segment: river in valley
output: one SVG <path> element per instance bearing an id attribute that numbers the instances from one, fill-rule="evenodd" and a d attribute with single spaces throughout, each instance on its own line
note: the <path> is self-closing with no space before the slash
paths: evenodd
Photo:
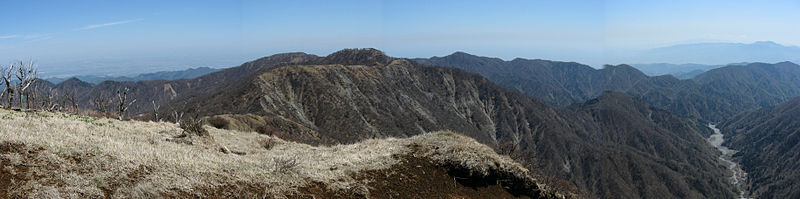
<path id="1" fill-rule="evenodd" d="M 721 160 L 727 165 L 732 174 L 730 181 L 739 192 L 739 198 L 746 198 L 745 195 L 742 184 L 746 175 L 741 169 L 735 161 L 734 163 L 731 159 L 732 155 L 737 152 L 721 145 L 724 141 L 724 137 L 720 130 L 713 124 L 709 124 L 708 127 L 712 129 L 715 132 L 707 139 L 710 144 L 721 152 L 723 154 L 718 158 Z"/>

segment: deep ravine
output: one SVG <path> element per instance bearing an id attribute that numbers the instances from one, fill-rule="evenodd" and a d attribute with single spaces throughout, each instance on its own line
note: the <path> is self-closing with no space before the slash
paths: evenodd
<path id="1" fill-rule="evenodd" d="M 737 163 L 732 161 L 731 158 L 736 151 L 730 149 L 727 147 L 721 145 L 724 141 L 724 136 L 718 128 L 716 128 L 716 125 L 710 124 L 707 126 L 715 132 L 707 139 L 710 144 L 721 152 L 723 154 L 718 158 L 729 165 L 728 167 L 732 174 L 730 181 L 739 192 L 739 199 L 747 198 L 744 191 L 742 183 L 746 175 L 741 169 Z"/>

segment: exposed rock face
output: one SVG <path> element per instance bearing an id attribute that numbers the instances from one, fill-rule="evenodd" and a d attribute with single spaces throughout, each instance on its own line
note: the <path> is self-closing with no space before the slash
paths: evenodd
<path id="1" fill-rule="evenodd" d="M 519 141 L 520 137 L 506 137 L 498 132 L 536 132 L 536 126 L 540 126 L 556 114 L 555 110 L 538 101 L 495 86 L 482 77 L 453 69 L 416 66 L 407 60 L 397 59 L 386 65 L 375 66 L 353 65 L 306 65 L 279 67 L 253 78 L 251 84 L 227 90 L 219 94 L 190 101 L 189 105 L 202 103 L 203 114 L 234 113 L 238 114 L 255 113 L 265 116 L 277 116 L 297 123 L 318 133 L 319 138 L 302 138 L 306 141 L 320 143 L 347 143 L 374 137 L 403 137 L 426 132 L 432 129 L 450 129 L 481 140 L 511 139 Z"/>
<path id="2" fill-rule="evenodd" d="M 382 137 L 405 137 L 428 131 L 448 129 L 470 136 L 490 146 L 509 141 L 521 150 L 537 154 L 534 162 L 541 162 L 543 173 L 568 179 L 581 189 L 602 197 L 617 198 L 659 198 L 663 197 L 690 198 L 718 196 L 734 197 L 733 189 L 724 179 L 727 171 L 716 160 L 717 152 L 706 143 L 702 135 L 710 133 L 708 129 L 690 120 L 673 116 L 642 101 L 621 93 L 607 93 L 597 100 L 562 108 L 553 108 L 540 101 L 500 87 L 482 77 L 456 69 L 422 66 L 404 59 L 394 59 L 384 62 L 383 54 L 368 50 L 332 54 L 333 58 L 321 58 L 304 63 L 271 68 L 219 93 L 188 99 L 185 111 L 208 115 L 224 114 L 238 130 L 252 130 L 266 125 L 274 132 L 285 132 L 303 142 L 325 144 L 350 143 L 369 138 Z M 331 62 L 342 57 L 355 57 L 365 60 L 349 60 L 344 64 Z M 609 67 L 608 72 L 615 73 L 626 68 Z M 633 81 L 627 78 L 612 81 Z"/>
<path id="3" fill-rule="evenodd" d="M 722 144 L 740 152 L 734 154 L 734 160 L 738 161 L 747 173 L 747 182 L 751 196 L 758 198 L 800 198 L 800 191 L 796 188 L 800 181 L 800 174 L 796 171 L 800 170 L 800 129 L 800 98 L 796 98 L 790 101 L 771 108 L 761 109 L 742 113 L 721 124 L 723 133 L 730 141 Z"/>

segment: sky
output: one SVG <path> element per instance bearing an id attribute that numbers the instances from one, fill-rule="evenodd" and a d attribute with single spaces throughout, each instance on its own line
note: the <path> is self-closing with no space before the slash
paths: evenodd
<path id="1" fill-rule="evenodd" d="M 748 43 L 767 40 L 786 45 L 800 45 L 800 11 L 800 0 L 779 1 L 709 0 L 636 1 L 632 0 L 492 1 L 451 0 L 431 1 L 406 0 L 340 1 L 319 0 L 215 1 L 24 1 L 0 0 L 0 66 L 15 60 L 36 60 L 43 74 L 57 76 L 81 74 L 106 75 L 122 75 L 197 67 L 231 67 L 256 58 L 287 52 L 304 52 L 323 56 L 344 48 L 376 48 L 394 57 L 421 57 L 444 56 L 457 51 L 509 60 L 518 57 L 580 62 L 594 66 L 605 64 L 612 53 L 698 42 L 731 42 Z"/>

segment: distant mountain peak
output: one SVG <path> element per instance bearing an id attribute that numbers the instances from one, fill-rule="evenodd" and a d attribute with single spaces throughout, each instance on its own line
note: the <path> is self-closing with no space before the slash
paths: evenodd
<path id="1" fill-rule="evenodd" d="M 391 62 L 392 58 L 388 56 L 383 52 L 379 50 L 372 48 L 356 48 L 352 49 L 344 49 L 333 53 L 329 55 L 322 60 L 323 64 L 332 64 L 355 65 L 383 65 L 387 64 Z"/>
<path id="2" fill-rule="evenodd" d="M 61 84 L 68 85 L 87 85 L 91 83 L 86 82 L 81 80 L 76 77 L 72 77 L 62 82 Z"/>
<path id="3" fill-rule="evenodd" d="M 608 65 L 608 64 L 603 66 L 604 69 L 618 70 L 622 69 L 624 70 L 637 71 L 639 70 L 630 65 L 625 64 L 613 65 Z"/>
<path id="4" fill-rule="evenodd" d="M 757 41 L 751 44 L 755 45 L 770 46 L 783 47 L 783 45 L 777 43 L 772 41 Z"/>
<path id="5" fill-rule="evenodd" d="M 346 54 L 367 54 L 373 56 L 386 56 L 385 53 L 377 49 L 373 48 L 346 48 L 348 49 L 343 49 L 335 52 L 328 56 L 334 56 Z"/>
<path id="6" fill-rule="evenodd" d="M 459 60 L 471 62 L 473 61 L 476 62 L 502 62 L 503 60 L 499 58 L 489 57 L 480 56 L 471 54 L 461 51 L 457 51 L 449 55 L 442 57 L 433 57 L 430 59 L 436 59 L 455 60 Z"/>
<path id="7" fill-rule="evenodd" d="M 462 51 L 457 51 L 455 52 L 448 56 L 476 56 Z"/>
<path id="8" fill-rule="evenodd" d="M 316 56 L 308 54 L 301 52 L 293 52 L 289 53 L 282 53 L 269 56 L 260 58 L 256 60 L 247 63 L 271 62 L 273 61 L 284 62 L 301 62 L 305 60 L 305 59 L 309 59 Z"/>
<path id="9" fill-rule="evenodd" d="M 94 85 L 93 84 L 83 81 L 75 77 L 73 77 L 55 85 L 53 85 L 57 88 L 65 89 L 69 89 L 73 90 L 79 88 L 90 88 Z"/>

